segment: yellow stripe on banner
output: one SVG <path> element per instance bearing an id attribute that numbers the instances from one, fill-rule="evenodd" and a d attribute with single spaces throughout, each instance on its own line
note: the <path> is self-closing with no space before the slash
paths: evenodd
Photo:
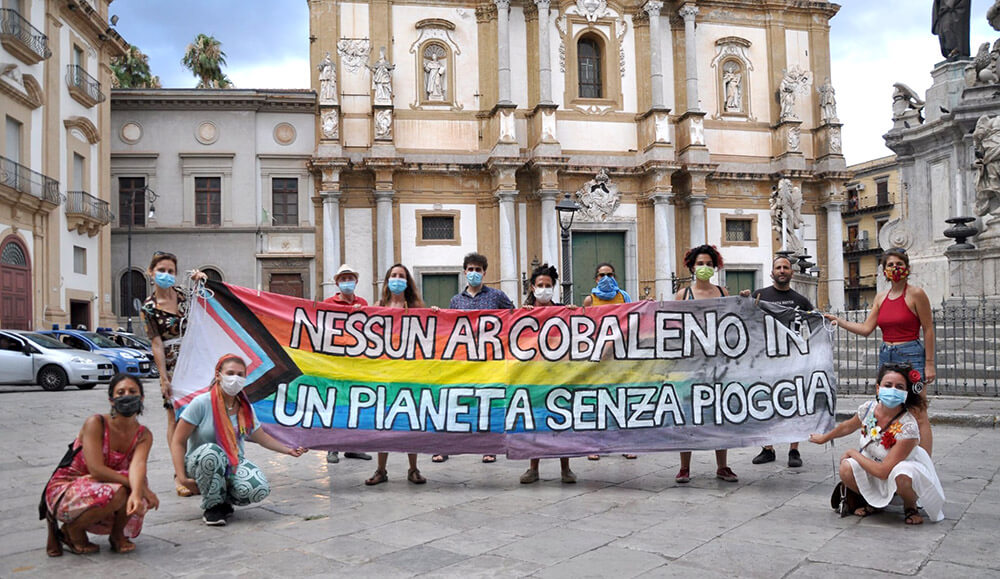
<path id="1" fill-rule="evenodd" d="M 337 357 L 294 349 L 284 348 L 304 374 L 335 379 L 346 379 L 361 382 L 400 382 L 448 385 L 489 384 L 504 383 L 507 371 L 512 385 L 559 385 L 600 386 L 608 384 L 604 376 L 614 375 L 616 384 L 632 383 L 637 384 L 659 383 L 679 380 L 683 382 L 688 376 L 687 372 L 670 373 L 669 369 L 675 362 L 660 360 L 603 360 L 600 364 L 602 372 L 594 372 L 599 364 L 586 361 L 560 362 L 537 361 L 523 362 L 512 360 L 473 362 L 462 360 L 401 360 Z"/>

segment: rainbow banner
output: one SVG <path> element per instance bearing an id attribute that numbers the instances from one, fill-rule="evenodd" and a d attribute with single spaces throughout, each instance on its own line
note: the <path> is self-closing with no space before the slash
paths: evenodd
<path id="1" fill-rule="evenodd" d="M 822 330 L 822 317 L 740 297 L 695 301 L 651 302 L 573 309 L 554 307 L 506 311 L 410 310 L 373 307 L 351 309 L 213 282 L 194 302 L 172 386 L 178 409 L 209 386 L 217 358 L 228 352 L 240 354 L 249 362 L 247 393 L 265 430 L 286 444 L 344 451 L 503 454 L 515 459 L 607 453 L 718 449 L 798 441 L 833 427 L 836 391 L 830 334 Z"/>

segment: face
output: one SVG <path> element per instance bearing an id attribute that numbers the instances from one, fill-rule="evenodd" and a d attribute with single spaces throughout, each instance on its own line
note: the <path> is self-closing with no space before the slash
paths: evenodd
<path id="1" fill-rule="evenodd" d="M 772 270 L 772 279 L 776 282 L 783 284 L 788 283 L 792 278 L 793 273 L 791 265 L 789 261 L 785 259 L 779 259 L 774 262 Z"/>
<path id="2" fill-rule="evenodd" d="M 167 273 L 171 275 L 176 275 L 176 264 L 173 260 L 169 259 L 163 259 L 156 263 L 151 272 L 154 276 L 157 273 Z"/>
<path id="3" fill-rule="evenodd" d="M 391 279 L 401 279 L 406 280 L 407 278 L 406 270 L 401 267 L 395 267 L 391 269 L 388 278 Z"/>
<path id="4" fill-rule="evenodd" d="M 246 366 L 240 362 L 235 360 L 231 360 L 223 364 L 219 372 L 220 376 L 235 375 L 246 377 Z"/>
<path id="5" fill-rule="evenodd" d="M 889 268 L 897 266 L 905 266 L 906 264 L 899 256 L 892 255 L 887 258 L 885 265 L 886 268 Z"/>
<path id="6" fill-rule="evenodd" d="M 486 270 L 479 264 L 473 263 L 469 263 L 465 269 L 465 273 L 469 273 L 476 272 L 483 274 Z"/>
<path id="7" fill-rule="evenodd" d="M 136 396 L 142 396 L 142 392 L 138 384 L 132 379 L 123 379 L 114 388 L 112 392 L 112 400 L 123 396 L 135 395 Z"/>
<path id="8" fill-rule="evenodd" d="M 335 281 L 337 283 L 353 281 L 353 282 L 357 283 L 358 277 L 351 273 L 345 273 L 337 277 Z"/>
<path id="9" fill-rule="evenodd" d="M 540 275 L 536 277 L 533 288 L 551 288 L 555 286 L 551 277 L 546 275 Z"/>
<path id="10" fill-rule="evenodd" d="M 599 281 L 601 279 L 605 277 L 615 278 L 615 273 L 613 268 L 606 265 L 599 268 L 597 276 L 595 280 Z"/>
<path id="11" fill-rule="evenodd" d="M 695 268 L 703 266 L 715 267 L 713 259 L 711 255 L 702 253 L 697 255 L 694 264 Z"/>
<path id="12" fill-rule="evenodd" d="M 888 371 L 883 377 L 878 387 L 893 388 L 899 390 L 906 391 L 908 390 L 906 380 L 902 374 L 898 372 Z"/>

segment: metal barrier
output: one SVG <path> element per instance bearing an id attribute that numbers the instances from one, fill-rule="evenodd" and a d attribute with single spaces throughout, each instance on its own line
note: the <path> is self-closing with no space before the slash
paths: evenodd
<path id="1" fill-rule="evenodd" d="M 936 380 L 929 385 L 928 394 L 982 396 L 1000 396 L 1000 349 L 997 344 L 1000 333 L 1000 304 L 983 300 L 967 300 L 963 298 L 960 302 L 946 302 L 934 309 Z M 874 393 L 878 367 L 878 351 L 882 342 L 880 332 L 874 332 L 866 338 L 840 329 L 834 336 L 834 354 L 839 383 L 839 392 L 843 394 L 863 394 Z M 858 310 L 839 314 L 842 319 L 861 323 L 867 318 L 869 310 Z"/>

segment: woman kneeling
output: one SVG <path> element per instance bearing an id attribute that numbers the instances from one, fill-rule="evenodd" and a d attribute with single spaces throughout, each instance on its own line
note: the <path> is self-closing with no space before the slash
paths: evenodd
<path id="1" fill-rule="evenodd" d="M 203 521 L 210 526 L 225 526 L 227 517 L 233 514 L 233 505 L 244 506 L 261 501 L 269 495 L 270 487 L 262 471 L 244 456 L 244 439 L 248 439 L 273 451 L 297 457 L 307 451 L 303 447 L 289 449 L 262 430 L 249 400 L 243 391 L 246 381 L 246 364 L 239 356 L 228 354 L 218 360 L 213 381 L 208 391 L 196 396 L 180 415 L 172 441 L 172 454 L 177 481 L 194 492 L 202 494 Z"/>
<path id="2" fill-rule="evenodd" d="M 926 451 L 919 446 L 920 438 L 918 424 L 911 411 L 922 411 L 926 404 L 920 393 L 922 389 L 921 375 L 908 364 L 884 364 L 879 371 L 877 401 L 862 403 L 854 417 L 841 423 L 828 433 L 810 435 L 810 441 L 820 445 L 860 428 L 860 450 L 849 449 L 841 459 L 839 472 L 842 482 L 849 488 L 861 494 L 868 504 L 854 511 L 857 516 L 866 516 L 887 505 L 896 493 L 903 499 L 905 524 L 917 525 L 923 522 L 918 510 L 918 501 L 934 522 L 943 520 L 944 495 L 932 461 Z"/>

